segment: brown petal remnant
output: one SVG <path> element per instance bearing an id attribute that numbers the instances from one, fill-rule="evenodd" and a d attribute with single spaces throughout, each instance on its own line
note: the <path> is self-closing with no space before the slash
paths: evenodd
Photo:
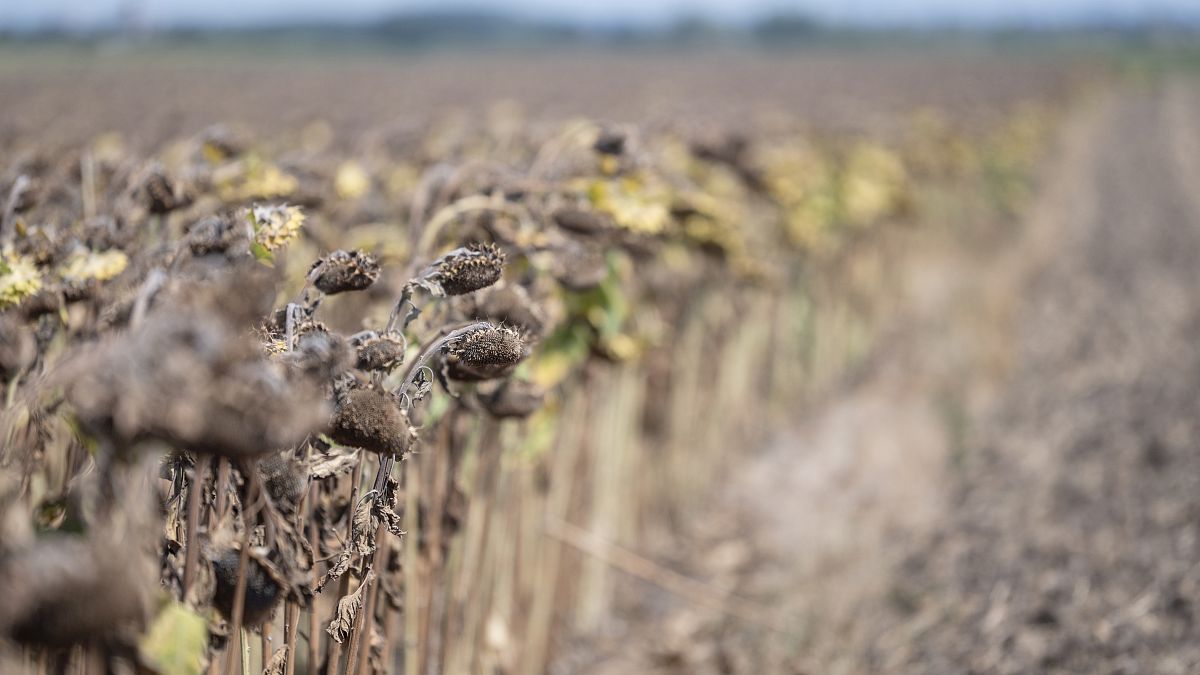
<path id="1" fill-rule="evenodd" d="M 378 279 L 380 267 L 376 258 L 359 250 L 348 251 L 337 250 L 315 261 L 309 271 L 310 278 L 317 289 L 328 295 L 354 291 L 360 291 L 370 287 Z"/>
<path id="2" fill-rule="evenodd" d="M 527 417 L 542 407 L 545 399 L 545 391 L 537 385 L 527 381 L 511 379 L 506 381 L 491 394 L 480 394 L 479 400 L 484 409 L 491 415 L 498 418 L 522 418 Z"/>
<path id="3" fill-rule="evenodd" d="M 405 346 L 403 341 L 387 335 L 382 335 L 368 340 L 358 347 L 357 354 L 357 368 L 366 371 L 373 371 L 390 372 L 403 363 L 405 356 Z"/>
<path id="4" fill-rule="evenodd" d="M 507 374 L 527 353 L 526 345 L 520 334 L 514 329 L 491 325 L 475 329 L 454 342 L 449 348 L 446 358 L 447 374 L 451 379 L 462 381 L 479 381 L 499 378 Z"/>
<path id="5" fill-rule="evenodd" d="M 253 555 L 247 558 L 245 595 L 243 605 L 243 625 L 249 627 L 257 626 L 269 618 L 274 609 L 285 594 L 285 589 Z M 232 618 L 240 558 L 240 550 L 234 547 L 221 549 L 212 559 L 212 567 L 216 586 L 212 603 L 226 619 Z"/>
<path id="6" fill-rule="evenodd" d="M 0 563 L 0 634 L 22 644 L 61 647 L 92 641 L 116 638 L 127 631 L 138 634 L 150 616 L 153 595 L 157 585 L 155 567 L 151 558 L 113 542 L 69 536 L 58 536 L 43 539 L 25 548 L 7 552 Z"/>
<path id="7" fill-rule="evenodd" d="M 497 282 L 501 277 L 506 259 L 505 255 L 495 244 L 473 243 L 466 247 L 457 249 L 440 258 L 432 264 L 422 276 L 419 282 L 435 295 L 447 295 L 451 296 L 464 295 L 487 287 Z"/>
<path id="8" fill-rule="evenodd" d="M 355 385 L 339 392 L 331 426 L 330 437 L 339 444 L 363 449 L 374 453 L 401 455 L 407 451 L 417 435 L 409 422 L 407 413 L 401 406 L 397 397 L 388 391 L 368 385 Z"/>

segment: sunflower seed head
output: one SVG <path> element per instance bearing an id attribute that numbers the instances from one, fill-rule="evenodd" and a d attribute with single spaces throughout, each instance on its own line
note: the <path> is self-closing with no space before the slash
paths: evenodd
<path id="1" fill-rule="evenodd" d="M 450 360 L 472 370 L 485 370 L 497 368 L 507 368 L 513 366 L 525 356 L 526 350 L 523 338 L 515 329 L 499 326 L 487 326 L 468 333 L 450 349 Z"/>
<path id="2" fill-rule="evenodd" d="M 404 342 L 388 336 L 381 336 L 365 343 L 357 349 L 357 367 L 362 370 L 369 371 L 391 371 L 404 362 Z"/>
<path id="3" fill-rule="evenodd" d="M 332 420 L 330 436 L 337 443 L 377 453 L 401 455 L 407 451 L 415 439 L 415 431 L 409 422 L 407 413 L 400 405 L 396 397 L 389 392 L 369 386 L 359 386 L 339 393 L 337 406 Z"/>
<path id="4" fill-rule="evenodd" d="M 309 274 L 313 277 L 313 284 L 322 292 L 329 295 L 352 291 L 359 291 L 370 287 L 378 278 L 380 271 L 379 263 L 374 257 L 359 250 L 350 251 L 338 250 L 316 261 L 310 269 Z"/>
<path id="5" fill-rule="evenodd" d="M 278 603 L 285 596 L 285 591 L 258 560 L 253 557 L 248 557 L 246 569 L 246 584 L 243 605 L 243 623 L 247 626 L 255 626 L 268 619 Z M 229 547 L 217 552 L 212 558 L 212 568 L 216 586 L 212 603 L 227 619 L 232 617 L 237 584 L 240 559 L 240 549 Z"/>
<path id="6" fill-rule="evenodd" d="M 424 280 L 431 283 L 445 295 L 455 296 L 468 294 L 492 285 L 500 279 L 506 259 L 505 254 L 494 244 L 473 243 L 464 248 L 457 249 L 434 262 L 424 276 Z"/>

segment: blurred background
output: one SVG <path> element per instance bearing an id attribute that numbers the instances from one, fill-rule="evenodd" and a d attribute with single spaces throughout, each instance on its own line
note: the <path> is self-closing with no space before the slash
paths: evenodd
<path id="1" fill-rule="evenodd" d="M 0 612 L 0 671 L 101 673 L 98 658 L 162 672 L 649 673 L 1200 673 L 1200 7 L 1194 0 L 539 0 L 407 2 L 395 0 L 0 0 L 0 374 L 7 390 L 1 450 L 0 587 L 19 599 Z M 105 580 L 38 580 L 21 552 L 73 528 L 73 497 L 105 470 L 103 433 L 80 422 L 79 401 L 58 395 L 57 367 L 88 347 L 138 337 L 133 298 L 193 292 L 234 264 L 233 244 L 195 243 L 217 224 L 250 218 L 252 255 L 279 275 L 273 307 L 304 296 L 313 261 L 341 247 L 377 257 L 371 290 L 321 302 L 319 332 L 349 335 L 382 326 L 410 272 L 470 241 L 491 241 L 509 256 L 501 281 L 474 299 L 442 298 L 403 334 L 409 358 L 451 320 L 488 319 L 519 327 L 530 351 L 505 377 L 531 395 L 517 410 L 496 405 L 510 384 L 478 383 L 435 389 L 414 417 L 422 448 L 403 462 L 391 506 L 406 535 L 391 538 L 378 513 L 377 586 L 366 553 L 334 572 L 360 521 L 354 499 L 376 468 L 318 427 L 283 454 L 309 483 L 295 516 L 316 560 L 283 567 L 305 591 L 324 574 L 341 581 L 267 603 L 273 618 L 236 637 L 210 587 L 189 587 L 195 566 L 220 571 L 214 533 L 230 526 L 240 473 L 260 470 L 160 443 L 165 521 L 151 539 L 161 578 L 129 581 L 157 599 L 129 638 L 90 618 L 62 652 L 16 628 L 91 611 L 52 599 Z M 259 325 L 265 353 L 292 352 L 277 323 Z M 346 598 L 371 598 L 338 640 L 334 629 Z M 187 249 L 208 271 L 162 261 Z M 281 228 L 263 251 L 267 224 Z"/>

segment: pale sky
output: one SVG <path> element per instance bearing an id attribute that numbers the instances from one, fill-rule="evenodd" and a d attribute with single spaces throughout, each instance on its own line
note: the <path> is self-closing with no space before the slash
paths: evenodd
<path id="1" fill-rule="evenodd" d="M 1200 0 L 490 0 L 214 0 L 0 0 L 0 28 L 50 26 L 88 28 L 111 23 L 123 7 L 137 6 L 139 15 L 151 26 L 194 25 L 242 25 L 301 20 L 354 20 L 428 9 L 481 9 L 500 10 L 530 17 L 565 20 L 587 24 L 630 22 L 650 25 L 686 16 L 702 16 L 717 20 L 744 20 L 770 12 L 796 11 L 834 22 L 860 24 L 892 24 L 1021 22 L 1048 23 L 1090 18 L 1134 20 L 1173 15 L 1200 16 Z"/>

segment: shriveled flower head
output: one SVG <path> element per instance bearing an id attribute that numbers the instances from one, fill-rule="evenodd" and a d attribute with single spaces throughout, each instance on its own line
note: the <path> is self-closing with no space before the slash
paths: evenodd
<path id="1" fill-rule="evenodd" d="M 78 420 L 92 433 L 110 438 L 119 447 L 131 447 L 142 440 L 157 439 L 188 451 L 237 458 L 253 457 L 295 444 L 320 428 L 328 410 L 320 385 L 305 378 L 290 377 L 285 365 L 264 358 L 257 343 L 246 329 L 260 306 L 274 293 L 271 285 L 249 273 L 233 275 L 219 283 L 195 284 L 180 288 L 137 327 L 77 353 L 59 374 Z"/>
<path id="2" fill-rule="evenodd" d="M 325 383 L 338 376 L 353 364 L 354 354 L 348 342 L 340 335 L 324 329 L 312 328 L 300 334 L 292 351 L 286 351 L 286 344 L 282 345 L 285 350 L 280 359 L 289 366 L 293 374 L 300 375 L 316 382 Z"/>
<path id="3" fill-rule="evenodd" d="M 454 250 L 434 262 L 421 277 L 420 283 L 427 288 L 435 295 L 447 295 L 451 296 L 464 295 L 490 286 L 500 279 L 506 259 L 505 255 L 495 244 L 473 243 L 465 247 Z"/>
<path id="4" fill-rule="evenodd" d="M 0 310 L 19 304 L 25 299 L 37 293 L 42 287 L 42 280 L 40 271 L 31 259 L 8 250 L 0 253 Z"/>
<path id="5" fill-rule="evenodd" d="M 63 280 L 72 285 L 85 285 L 91 282 L 101 282 L 109 280 L 115 277 L 125 270 L 128 265 L 128 256 L 122 251 L 115 249 L 100 252 L 96 252 L 84 249 L 75 251 L 59 269 L 59 273 Z"/>
<path id="6" fill-rule="evenodd" d="M 346 292 L 363 290 L 371 286 L 378 278 L 380 271 L 379 263 L 374 257 L 360 250 L 347 251 L 337 250 L 315 261 L 309 272 L 314 284 L 321 292 L 330 295 Z"/>
<path id="7" fill-rule="evenodd" d="M 304 463 L 292 456 L 290 451 L 268 456 L 259 462 L 257 466 L 263 486 L 277 505 L 289 509 L 294 509 L 299 503 L 309 484 L 309 476 Z"/>
<path id="8" fill-rule="evenodd" d="M 330 437 L 339 444 L 363 449 L 374 453 L 400 455 L 406 452 L 417 436 L 409 421 L 407 413 L 395 395 L 388 391 L 370 386 L 354 386 L 338 393 L 337 404 L 330 426 Z"/>
<path id="9" fill-rule="evenodd" d="M 243 223 L 236 223 L 229 216 L 213 215 L 201 219 L 191 226 L 187 233 L 186 241 L 193 254 L 198 256 L 214 253 L 223 253 L 230 254 L 245 253 L 248 249 L 247 229 Z"/>
<path id="10" fill-rule="evenodd" d="M 620 155 L 624 152 L 626 144 L 626 136 L 622 131 L 611 129 L 604 129 L 598 134 L 592 148 L 599 154 L 615 156 Z"/>
<path id="11" fill-rule="evenodd" d="M 526 345 L 519 332 L 510 328 L 490 325 L 476 329 L 468 333 L 454 343 L 448 350 L 446 361 L 449 376 L 454 380 L 473 381 L 493 379 L 508 373 L 527 353 Z"/>
<path id="12" fill-rule="evenodd" d="M 256 626 L 267 620 L 286 593 L 284 585 L 271 574 L 271 569 L 260 561 L 266 555 L 263 549 L 252 551 L 247 561 L 245 591 L 243 601 L 243 625 Z M 213 604 L 228 620 L 233 614 L 241 551 L 234 547 L 228 547 L 213 553 L 212 568 L 215 584 Z"/>
<path id="13" fill-rule="evenodd" d="M 305 215 L 299 206 L 284 205 L 256 206 L 249 209 L 248 216 L 255 233 L 255 243 L 269 252 L 274 251 L 288 244 L 297 237 L 305 219 Z"/>
<path id="14" fill-rule="evenodd" d="M 139 197 L 149 211 L 156 214 L 164 214 L 188 204 L 190 200 L 180 184 L 175 180 L 161 167 L 155 167 L 138 188 Z"/>
<path id="15" fill-rule="evenodd" d="M 0 561 L 0 593 L 5 600 L 0 605 L 0 639 L 10 639 L 20 644 L 59 647 L 115 638 L 124 631 L 140 632 L 151 612 L 156 588 L 153 560 L 148 556 L 114 541 L 59 535 L 44 538 L 29 546 L 7 554 Z"/>
<path id="16" fill-rule="evenodd" d="M 357 350 L 357 368 L 366 371 L 378 371 L 389 372 L 403 363 L 405 356 L 405 346 L 402 341 L 390 336 L 383 335 L 363 343 Z"/>

